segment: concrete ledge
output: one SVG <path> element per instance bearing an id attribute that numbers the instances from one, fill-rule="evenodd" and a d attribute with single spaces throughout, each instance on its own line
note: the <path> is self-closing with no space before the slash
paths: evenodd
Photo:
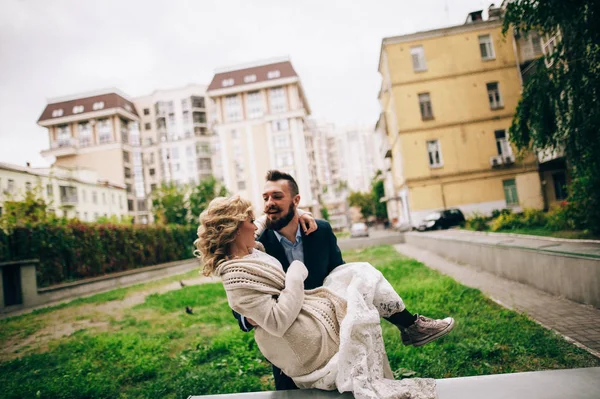
<path id="1" fill-rule="evenodd" d="M 596 399 L 600 397 L 600 367 L 590 368 L 531 372 L 455 378 L 437 380 L 437 391 L 440 399 L 530 399 L 536 398 L 553 399 L 577 398 L 582 399 Z M 302 390 L 295 390 L 291 391 L 277 391 L 201 396 L 189 396 L 188 399 L 308 399 L 353 398 L 352 394 L 348 393 L 340 394 L 336 391 Z"/>
<path id="2" fill-rule="evenodd" d="M 568 248 L 566 243 L 561 247 L 547 244 L 542 239 L 536 240 L 519 238 L 493 237 L 483 235 L 463 234 L 452 232 L 434 233 L 405 233 L 405 242 L 460 263 L 467 264 L 504 278 L 520 282 L 557 296 L 561 296 L 577 302 L 600 307 L 600 259 L 593 257 L 595 248 L 582 247 L 581 255 L 573 248 Z"/>

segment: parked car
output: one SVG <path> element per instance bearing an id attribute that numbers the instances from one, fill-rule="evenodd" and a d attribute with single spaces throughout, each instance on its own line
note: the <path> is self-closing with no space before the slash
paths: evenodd
<path id="1" fill-rule="evenodd" d="M 369 237 L 368 226 L 364 223 L 360 222 L 358 223 L 353 223 L 351 226 L 350 232 L 351 238 L 358 237 Z"/>
<path id="2" fill-rule="evenodd" d="M 446 210 L 434 212 L 428 215 L 423 221 L 417 228 L 418 231 L 437 230 L 447 229 L 451 227 L 458 226 L 465 222 L 465 219 L 463 214 L 459 209 L 455 208 L 451 208 Z"/>

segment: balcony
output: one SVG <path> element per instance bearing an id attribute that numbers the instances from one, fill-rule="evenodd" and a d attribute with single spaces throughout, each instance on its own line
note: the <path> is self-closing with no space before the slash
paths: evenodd
<path id="1" fill-rule="evenodd" d="M 64 206 L 76 206 L 78 202 L 78 198 L 77 195 L 64 195 L 66 196 L 61 196 L 61 204 Z"/>
<path id="2" fill-rule="evenodd" d="M 74 155 L 77 153 L 77 148 L 79 147 L 77 139 L 73 138 L 68 138 L 66 139 L 61 139 L 51 142 L 50 149 L 44 150 L 41 152 L 42 156 L 51 156 L 58 157 Z"/>

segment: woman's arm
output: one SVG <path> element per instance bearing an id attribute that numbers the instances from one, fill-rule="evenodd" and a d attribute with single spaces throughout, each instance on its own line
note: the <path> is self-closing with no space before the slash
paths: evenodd
<path id="1" fill-rule="evenodd" d="M 248 318 L 252 319 L 262 328 L 272 335 L 279 337 L 283 336 L 296 319 L 301 309 L 304 298 L 304 280 L 308 275 L 308 271 L 302 262 L 294 261 L 287 270 L 285 281 L 285 288 L 276 296 L 270 293 L 261 292 L 255 289 L 245 288 L 232 289 L 227 291 L 228 300 L 232 309 Z M 224 283 L 227 276 L 223 275 Z"/>
<path id="2" fill-rule="evenodd" d="M 303 210 L 298 208 L 297 212 L 299 219 L 300 224 L 302 227 L 306 235 L 308 235 L 313 232 L 317 230 L 318 227 L 312 213 Z M 264 213 L 263 215 L 256 219 L 255 219 L 254 223 L 257 227 L 257 230 L 255 232 L 255 240 L 263 233 L 266 228 L 267 217 Z"/>

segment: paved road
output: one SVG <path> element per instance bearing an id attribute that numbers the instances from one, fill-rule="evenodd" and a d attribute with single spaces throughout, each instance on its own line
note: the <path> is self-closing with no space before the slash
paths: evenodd
<path id="1" fill-rule="evenodd" d="M 466 235 L 470 241 L 485 244 L 487 243 L 502 246 L 536 250 L 543 252 L 566 255 L 580 256 L 596 258 L 600 259 L 600 241 L 592 240 L 574 240 L 549 237 L 528 236 L 508 233 L 494 233 L 478 232 L 456 229 L 422 233 L 419 234 L 437 235 L 441 235 L 445 237 L 456 237 L 464 240 Z"/>

